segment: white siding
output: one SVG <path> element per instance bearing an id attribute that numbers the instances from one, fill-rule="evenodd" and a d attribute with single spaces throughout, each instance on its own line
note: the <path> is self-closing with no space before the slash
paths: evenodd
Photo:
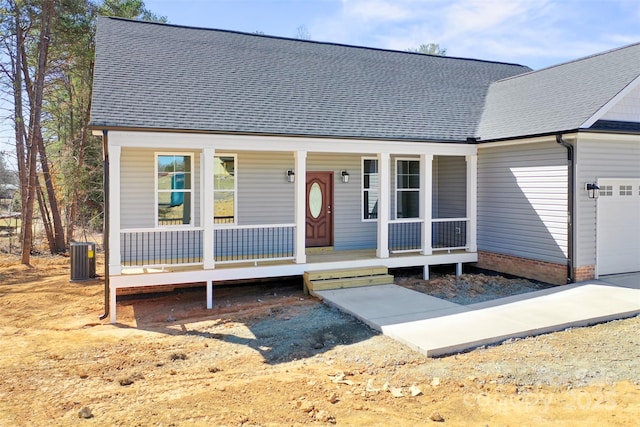
<path id="1" fill-rule="evenodd" d="M 640 86 L 638 86 L 631 91 L 617 103 L 605 114 L 600 118 L 603 120 L 626 121 L 631 122 L 640 122 Z"/>
<path id="2" fill-rule="evenodd" d="M 577 207 L 575 227 L 577 231 L 576 256 L 576 266 L 596 265 L 596 208 L 597 200 L 589 199 L 584 188 L 586 182 L 595 182 L 602 178 L 640 178 L 640 135 L 618 137 L 600 134 L 580 135 L 576 145 L 577 163 L 576 179 L 577 193 Z"/>
<path id="3" fill-rule="evenodd" d="M 558 263 L 566 263 L 567 249 L 567 201 L 568 165 L 566 149 L 551 141 L 549 142 L 493 147 L 480 146 L 478 160 L 478 249 L 488 251 L 532 259 Z"/>
<path id="4" fill-rule="evenodd" d="M 155 152 L 160 151 L 164 153 L 171 152 L 171 150 L 155 150 L 123 147 L 121 153 L 121 225 L 122 229 L 133 228 L 155 228 L 155 181 L 154 177 L 155 169 Z M 200 218 L 200 151 L 174 151 L 184 153 L 193 153 L 194 167 L 194 225 L 198 226 Z"/>

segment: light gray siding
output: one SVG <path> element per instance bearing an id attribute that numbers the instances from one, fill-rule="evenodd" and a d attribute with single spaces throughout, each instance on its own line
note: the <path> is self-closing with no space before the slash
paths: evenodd
<path id="1" fill-rule="evenodd" d="M 240 225 L 291 223 L 294 221 L 294 185 L 285 180 L 285 171 L 294 167 L 293 153 L 241 152 L 238 155 L 237 175 L 238 183 L 238 216 Z M 362 196 L 361 191 L 361 155 L 344 155 L 308 153 L 307 158 L 307 171 L 330 171 L 334 173 L 334 201 L 333 205 L 334 227 L 334 246 L 336 250 L 376 248 L 377 231 L 375 222 L 362 222 L 361 217 Z M 350 175 L 350 183 L 342 183 L 340 172 L 346 169 Z M 296 175 L 296 180 L 305 178 Z"/>
<path id="2" fill-rule="evenodd" d="M 307 171 L 334 171 L 334 204 L 333 208 L 334 220 L 334 246 L 336 250 L 343 250 L 375 248 L 377 244 L 377 224 L 374 220 L 366 222 L 362 220 L 362 208 L 363 204 L 362 197 L 362 156 L 358 155 L 332 154 L 321 154 L 309 153 L 307 160 Z M 350 173 L 350 179 L 348 183 L 342 183 L 340 173 L 343 169 Z"/>
<path id="3" fill-rule="evenodd" d="M 433 218 L 459 218 L 466 217 L 466 164 L 465 157 L 459 156 L 434 156 L 433 171 Z"/>
<path id="4" fill-rule="evenodd" d="M 596 243 L 597 235 L 596 231 L 597 221 L 596 214 L 597 200 L 589 199 L 584 188 L 586 182 L 595 182 L 602 178 L 640 178 L 640 136 L 626 137 L 625 141 L 619 140 L 612 140 L 611 136 L 600 136 L 596 134 L 580 136 L 576 145 L 577 170 L 576 187 L 577 210 L 576 215 L 576 266 L 587 266 L 596 264 Z"/>
<path id="5" fill-rule="evenodd" d="M 294 167 L 293 153 L 245 152 L 238 152 L 236 170 L 238 203 L 237 207 L 238 225 L 247 225 L 293 223 L 294 219 L 294 185 L 285 180 L 285 171 Z M 334 171 L 334 245 L 337 250 L 346 249 L 376 248 L 377 223 L 361 221 L 362 196 L 361 191 L 361 155 L 349 155 L 314 154 L 309 153 L 307 160 L 307 170 L 312 171 Z M 121 228 L 154 228 L 154 174 L 155 150 L 123 148 L 121 159 Z M 195 167 L 195 225 L 200 225 L 200 153 L 194 153 Z M 350 183 L 342 183 L 340 176 L 341 170 L 347 170 L 350 174 Z M 221 152 L 217 154 L 235 154 Z"/>
<path id="6" fill-rule="evenodd" d="M 526 144 L 496 147 L 480 147 L 478 159 L 478 249 L 482 250 L 544 261 L 560 263 L 566 262 L 567 246 L 567 195 L 568 167 L 566 149 L 551 141 L 544 143 Z"/>
<path id="7" fill-rule="evenodd" d="M 155 170 L 155 154 L 158 150 L 123 147 L 121 151 L 121 184 L 120 188 L 121 200 L 121 225 L 122 229 L 133 228 L 155 228 L 155 180 L 154 176 Z M 194 162 L 194 222 L 196 226 L 200 225 L 200 152 L 192 151 L 174 151 L 182 153 L 192 153 Z M 163 153 L 173 151 L 162 150 Z"/>
<path id="8" fill-rule="evenodd" d="M 220 152 L 216 154 L 236 154 L 237 204 L 237 225 L 281 224 L 294 222 L 294 186 L 285 179 L 286 170 L 294 168 L 294 153 L 264 152 Z M 362 158 L 371 156 L 355 154 L 331 154 L 307 153 L 307 171 L 331 171 L 334 175 L 334 247 L 339 250 L 375 248 L 377 244 L 377 221 L 363 221 L 362 216 L 363 197 L 362 192 Z M 121 160 L 121 228 L 154 228 L 155 207 L 154 196 L 154 166 L 156 149 L 123 148 Z M 439 217 L 464 217 L 466 213 L 466 167 L 464 157 L 435 157 L 433 170 L 434 188 L 434 216 Z M 201 183 L 200 152 L 193 152 L 195 185 L 194 195 L 195 225 L 200 227 L 201 199 Z M 391 211 L 394 216 L 395 208 L 396 156 L 391 157 Z M 342 183 L 341 170 L 349 171 L 350 179 L 349 183 Z M 297 175 L 295 179 L 305 179 Z M 402 158 L 419 158 L 402 156 Z"/>
<path id="9" fill-rule="evenodd" d="M 236 176 L 238 188 L 238 225 L 248 225 L 294 223 L 294 184 L 287 182 L 285 175 L 287 170 L 294 168 L 294 158 L 292 153 L 248 152 L 239 152 L 236 170 Z"/>
<path id="10" fill-rule="evenodd" d="M 601 118 L 603 120 L 616 120 L 621 121 L 636 122 L 640 121 L 640 85 L 626 95 Z"/>

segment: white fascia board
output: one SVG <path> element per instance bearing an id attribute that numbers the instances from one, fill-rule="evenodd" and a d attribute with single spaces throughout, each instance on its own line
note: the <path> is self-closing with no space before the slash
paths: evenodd
<path id="1" fill-rule="evenodd" d="M 582 129 L 589 128 L 604 115 L 623 98 L 630 92 L 640 85 L 640 74 L 626 86 L 604 105 L 593 115 L 579 127 Z"/>
<path id="2" fill-rule="evenodd" d="M 161 149 L 202 149 L 214 146 L 216 150 L 235 151 L 278 151 L 282 152 L 303 151 L 321 153 L 375 154 L 381 152 L 388 152 L 396 154 L 426 154 L 458 156 L 463 155 L 474 155 L 477 151 L 476 145 L 463 143 L 442 143 L 366 140 L 303 137 L 203 134 L 155 132 L 109 131 L 109 144 L 130 147 Z"/>
<path id="3" fill-rule="evenodd" d="M 544 142 L 555 142 L 555 135 L 548 135 L 548 136 L 528 138 L 513 139 L 493 142 L 481 143 L 477 145 L 478 149 L 500 147 L 513 146 L 527 144 L 532 144 Z M 563 133 L 563 139 L 567 140 L 571 140 L 577 138 L 577 133 Z"/>
<path id="4" fill-rule="evenodd" d="M 577 143 L 584 142 L 623 142 L 638 143 L 640 140 L 640 136 L 636 134 L 608 133 L 604 132 L 581 132 L 578 139 Z"/>

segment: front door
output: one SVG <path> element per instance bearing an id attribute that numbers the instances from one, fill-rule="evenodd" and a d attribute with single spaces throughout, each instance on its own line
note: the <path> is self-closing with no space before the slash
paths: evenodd
<path id="1" fill-rule="evenodd" d="M 324 247 L 333 245 L 333 217 L 332 213 L 333 203 L 333 172 L 308 172 L 306 184 L 306 247 Z"/>

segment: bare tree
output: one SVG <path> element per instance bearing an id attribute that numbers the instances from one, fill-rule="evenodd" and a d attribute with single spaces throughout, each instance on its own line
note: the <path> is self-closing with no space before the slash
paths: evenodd
<path id="1" fill-rule="evenodd" d="M 26 208 L 22 224 L 22 263 L 29 266 L 33 242 L 32 230 L 33 212 L 36 193 L 37 179 L 37 160 L 42 141 L 41 117 L 47 61 L 49 47 L 52 16 L 54 12 L 53 0 L 44 0 L 41 10 L 40 19 L 40 27 L 37 54 L 37 66 L 35 72 L 35 80 L 30 92 L 31 104 L 29 135 L 27 142 L 27 165 L 28 175 Z M 28 69 L 24 47 L 24 43 L 20 46 L 22 62 L 22 71 L 27 81 Z M 20 10 L 16 6 L 16 17 L 20 16 Z"/>
<path id="2" fill-rule="evenodd" d="M 33 244 L 33 225 L 36 208 L 40 210 L 50 251 L 55 254 L 64 251 L 81 214 L 84 225 L 91 218 L 99 218 L 94 225 L 100 227 L 102 210 L 102 148 L 99 138 L 92 137 L 88 128 L 90 107 L 96 18 L 98 14 L 166 22 L 166 18 L 157 16 L 145 8 L 143 0 L 0 0 L 0 49 L 4 50 L 0 58 L 0 82 L 13 99 L 13 116 L 22 223 L 22 262 L 29 265 Z M 66 213 L 67 234 L 64 229 L 62 210 Z"/>
<path id="3" fill-rule="evenodd" d="M 306 25 L 301 25 L 297 27 L 296 31 L 295 38 L 302 40 L 310 40 L 312 39 L 310 34 Z"/>
<path id="4" fill-rule="evenodd" d="M 430 43 L 426 44 L 422 44 L 417 48 L 410 48 L 405 51 L 416 53 L 432 55 L 441 56 L 446 56 L 446 48 L 441 48 L 439 44 L 435 43 Z"/>

